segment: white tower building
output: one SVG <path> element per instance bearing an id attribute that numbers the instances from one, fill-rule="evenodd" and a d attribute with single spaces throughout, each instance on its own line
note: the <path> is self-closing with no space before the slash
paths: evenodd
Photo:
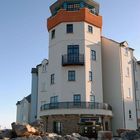
<path id="1" fill-rule="evenodd" d="M 49 19 L 48 17 L 47 25 L 49 33 L 49 61 L 45 66 L 44 62 L 39 66 L 39 70 L 38 75 L 40 77 L 38 81 L 39 82 L 38 95 L 38 117 L 42 118 L 46 121 L 46 125 L 47 131 L 52 132 L 63 133 L 61 134 L 76 132 L 85 133 L 85 135 L 91 131 L 95 133 L 97 129 L 111 130 L 110 120 L 112 116 L 111 106 L 103 102 L 102 70 L 101 47 L 101 38 L 102 22 L 102 18 L 99 14 L 99 4 L 90 0 L 79 0 L 75 1 L 71 0 L 59 0 L 50 7 L 52 15 Z M 45 67 L 45 73 L 43 72 Z"/>

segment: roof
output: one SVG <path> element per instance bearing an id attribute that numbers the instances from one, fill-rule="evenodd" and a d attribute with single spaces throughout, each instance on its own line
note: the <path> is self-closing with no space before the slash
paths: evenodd
<path id="1" fill-rule="evenodd" d="M 38 73 L 38 69 L 36 68 L 32 68 L 31 73 Z"/>
<path id="2" fill-rule="evenodd" d="M 25 97 L 21 100 L 16 103 L 16 105 L 19 105 L 23 99 L 26 99 L 30 104 L 31 102 L 31 94 Z"/>
<path id="3" fill-rule="evenodd" d="M 104 38 L 118 44 L 121 46 L 125 46 L 125 44 L 126 42 L 128 46 L 128 44 L 127 41 L 119 42 L 106 37 L 102 36 L 102 38 Z M 129 47 L 128 48 L 133 51 L 134 51 L 134 49 Z"/>

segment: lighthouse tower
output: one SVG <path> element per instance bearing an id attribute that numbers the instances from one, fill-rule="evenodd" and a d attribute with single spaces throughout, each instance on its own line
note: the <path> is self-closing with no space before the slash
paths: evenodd
<path id="1" fill-rule="evenodd" d="M 38 111 L 39 117 L 45 120 L 46 126 L 46 130 L 49 132 L 54 132 L 62 134 L 69 134 L 73 132 L 77 132 L 85 135 L 89 133 L 95 135 L 98 130 L 110 130 L 111 126 L 110 122 L 112 115 L 111 107 L 103 101 L 102 74 L 101 46 L 102 17 L 99 14 L 99 4 L 91 0 L 57 0 L 54 4 L 50 6 L 51 15 L 47 21 L 47 27 L 49 34 L 49 61 L 45 60 L 43 63 L 43 73 L 44 75 L 41 79 L 41 84 L 38 88 Z"/>

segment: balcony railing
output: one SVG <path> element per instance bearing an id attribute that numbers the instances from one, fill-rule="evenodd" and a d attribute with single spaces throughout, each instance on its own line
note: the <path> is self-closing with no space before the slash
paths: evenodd
<path id="1" fill-rule="evenodd" d="M 42 105 L 40 109 L 42 110 L 40 111 L 43 111 L 53 109 L 71 109 L 75 108 L 76 110 L 76 108 L 81 109 L 99 109 L 108 110 L 112 110 L 112 107 L 108 104 L 104 103 L 90 102 L 60 102 L 56 103 L 51 103 Z"/>
<path id="2" fill-rule="evenodd" d="M 74 55 L 70 55 L 64 54 L 66 55 L 62 55 L 62 66 L 73 65 L 84 65 L 84 54 Z"/>

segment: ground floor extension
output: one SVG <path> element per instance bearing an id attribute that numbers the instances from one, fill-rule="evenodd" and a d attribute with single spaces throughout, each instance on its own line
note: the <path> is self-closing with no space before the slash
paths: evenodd
<path id="1" fill-rule="evenodd" d="M 48 132 L 52 132 L 57 133 L 62 135 L 74 133 L 79 133 L 85 136 L 90 135 L 96 137 L 98 131 L 101 130 L 111 130 L 112 109 L 108 104 L 100 103 L 91 103 L 87 102 L 75 104 L 75 103 L 68 102 L 66 103 L 62 103 L 52 104 L 46 104 L 41 107 L 40 114 L 40 118 L 42 118 L 44 120 L 45 124 L 45 130 Z"/>
<path id="2" fill-rule="evenodd" d="M 107 116 L 103 116 L 87 115 L 76 115 L 72 114 L 74 115 L 58 115 L 46 116 L 42 117 L 46 125 L 44 126 L 47 128 L 45 128 L 47 132 L 52 132 L 57 133 L 62 135 L 76 133 L 80 133 L 82 135 L 92 137 L 96 137 L 97 134 L 99 130 L 111 130 L 111 117 Z"/>

